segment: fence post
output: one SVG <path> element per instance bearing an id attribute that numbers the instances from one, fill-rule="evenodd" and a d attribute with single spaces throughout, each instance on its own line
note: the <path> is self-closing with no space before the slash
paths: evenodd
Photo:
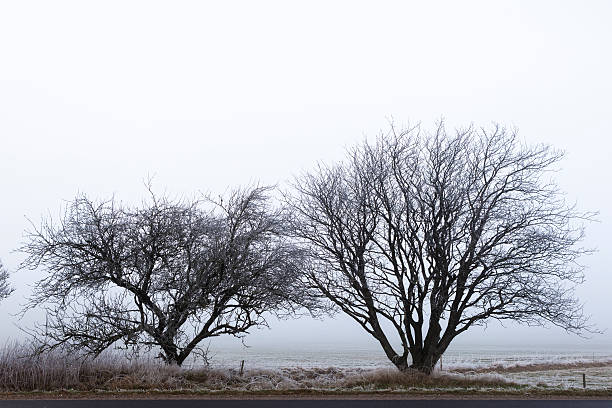
<path id="1" fill-rule="evenodd" d="M 244 371 L 244 362 L 246 361 L 242 360 L 241 363 L 239 375 L 242 376 Z"/>
<path id="2" fill-rule="evenodd" d="M 586 375 L 584 372 L 582 375 L 583 385 L 584 390 L 586 387 Z"/>

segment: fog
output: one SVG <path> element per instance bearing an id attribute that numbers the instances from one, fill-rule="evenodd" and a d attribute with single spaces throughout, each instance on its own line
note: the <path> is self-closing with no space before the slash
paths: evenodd
<path id="1" fill-rule="evenodd" d="M 156 189 L 176 196 L 216 192 L 257 181 L 284 186 L 290 178 L 320 161 L 332 162 L 341 158 L 346 148 L 387 129 L 391 120 L 399 127 L 420 122 L 428 129 L 443 117 L 450 128 L 472 124 L 486 127 L 495 121 L 517 129 L 525 143 L 548 143 L 568 153 L 555 177 L 569 199 L 584 210 L 599 211 L 598 222 L 587 225 L 585 245 L 599 250 L 584 259 L 586 282 L 576 290 L 598 329 L 612 328 L 610 290 L 612 205 L 610 187 L 612 116 L 612 31 L 610 2 L 519 1 L 407 2 L 179 2 L 41 2 L 19 1 L 0 4 L 0 257 L 11 273 L 16 292 L 0 304 L 0 340 L 24 338 L 21 329 L 45 317 L 33 311 L 20 320 L 17 315 L 33 284 L 44 272 L 15 271 L 23 255 L 15 252 L 30 218 L 36 223 L 42 215 L 58 215 L 64 203 L 81 191 L 93 198 L 115 197 L 125 202 L 138 202 L 146 193 L 142 180 L 152 175 Z M 270 318 L 270 329 L 253 330 L 245 342 L 260 345 L 317 343 L 372 344 L 366 333 L 345 317 L 321 320 L 305 317 L 283 321 Z M 590 344 L 612 345 L 611 331 L 584 340 L 559 330 L 491 324 L 486 330 L 477 328 L 459 337 L 455 344 L 561 344 L 579 346 Z"/>

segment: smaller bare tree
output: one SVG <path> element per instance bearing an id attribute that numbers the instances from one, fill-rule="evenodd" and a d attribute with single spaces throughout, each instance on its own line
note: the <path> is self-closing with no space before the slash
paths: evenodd
<path id="1" fill-rule="evenodd" d="M 301 285 L 302 253 L 285 235 L 286 218 L 282 210 L 271 206 L 268 186 L 234 191 L 229 198 L 175 201 L 152 194 L 151 202 L 136 208 L 127 207 L 113 200 L 96 203 L 84 196 L 75 198 L 58 224 L 48 219 L 27 234 L 27 240 L 21 250 L 28 255 L 21 267 L 32 269 L 41 268 L 48 273 L 36 286 L 28 308 L 43 306 L 47 312 L 47 322 L 33 331 L 44 339 L 46 347 L 68 346 L 95 356 L 110 347 L 157 347 L 161 349 L 161 357 L 168 363 L 181 365 L 204 339 L 222 335 L 243 336 L 251 327 L 267 324 L 263 315 L 267 312 L 279 315 L 314 305 Z"/>
<path id="2" fill-rule="evenodd" d="M 9 276 L 8 272 L 4 267 L 1 260 L 0 261 L 0 300 L 1 300 L 9 296 L 14 290 L 9 284 L 8 281 Z"/>

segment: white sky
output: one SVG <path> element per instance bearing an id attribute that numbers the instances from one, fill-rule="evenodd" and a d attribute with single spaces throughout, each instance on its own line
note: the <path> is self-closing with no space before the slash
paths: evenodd
<path id="1" fill-rule="evenodd" d="M 612 110 L 612 2 L 603 1 L 503 1 L 393 2 L 383 1 L 233 2 L 171 1 L 39 2 L 23 1 L 0 2 L 0 259 L 13 271 L 22 257 L 12 251 L 20 244 L 27 216 L 36 220 L 48 211 L 54 213 L 80 190 L 100 199 L 111 194 L 129 202 L 143 196 L 142 179 L 153 173 L 157 187 L 176 194 L 192 194 L 202 190 L 217 192 L 255 180 L 279 184 L 319 160 L 339 160 L 344 148 L 385 128 L 392 117 L 398 125 L 420 121 L 427 127 L 443 116 L 450 125 L 487 125 L 494 121 L 517 127 L 528 143 L 548 142 L 568 152 L 557 181 L 584 210 L 600 210 L 599 223 L 588 226 L 586 246 L 596 246 L 600 252 L 587 258 L 587 283 L 578 291 L 598 327 L 612 329 L 610 287 L 612 206 L 610 189 Z M 306 319 L 272 323 L 272 331 L 256 331 L 248 340 L 253 344 L 313 341 L 360 342 L 368 339 L 354 323 L 339 317 L 333 324 Z M 547 342 L 585 344 L 556 330 L 510 327 L 471 332 L 458 341 L 489 344 Z M 11 278 L 18 291 L 0 305 L 0 339 L 20 337 L 14 316 L 38 274 L 21 272 Z M 612 344 L 611 332 L 589 342 Z M 40 316 L 29 316 L 20 323 L 26 325 Z"/>

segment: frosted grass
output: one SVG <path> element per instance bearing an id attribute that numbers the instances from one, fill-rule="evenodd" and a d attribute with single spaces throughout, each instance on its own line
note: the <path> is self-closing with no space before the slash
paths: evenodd
<path id="1" fill-rule="evenodd" d="M 489 348 L 454 348 L 443 357 L 443 369 L 437 367 L 433 378 L 414 376 L 403 377 L 379 350 L 363 347 L 306 346 L 298 348 L 260 347 L 243 348 L 219 347 L 210 349 L 210 367 L 195 361 L 183 368 L 166 366 L 152 355 L 130 360 L 119 352 L 110 351 L 94 361 L 82 361 L 74 354 L 64 354 L 60 351 L 36 357 L 29 355 L 29 346 L 14 344 L 0 349 L 0 382 L 4 390 L 61 389 L 136 389 L 176 389 L 189 388 L 257 390 L 268 389 L 343 389 L 347 388 L 374 389 L 391 385 L 393 389 L 442 386 L 447 387 L 497 387 L 512 383 L 541 388 L 567 389 L 582 388 L 582 374 L 586 375 L 587 389 L 612 389 L 612 355 L 607 348 L 575 351 L 568 349 L 533 349 Z M 238 370 L 243 359 L 245 361 L 244 375 Z"/>

